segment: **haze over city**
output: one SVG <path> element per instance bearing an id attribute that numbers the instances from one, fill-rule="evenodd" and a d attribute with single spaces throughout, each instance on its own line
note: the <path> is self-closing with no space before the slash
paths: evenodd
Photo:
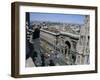
<path id="1" fill-rule="evenodd" d="M 30 19 L 31 23 L 33 21 L 45 21 L 54 22 L 67 23 L 73 23 L 80 24 L 84 24 L 84 15 L 68 14 L 60 14 L 56 13 L 58 14 L 52 13 L 37 13 L 31 12 L 30 15 Z"/>

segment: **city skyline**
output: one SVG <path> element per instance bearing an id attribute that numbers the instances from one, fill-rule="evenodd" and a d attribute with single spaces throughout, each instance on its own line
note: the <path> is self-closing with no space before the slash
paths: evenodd
<path id="1" fill-rule="evenodd" d="M 37 12 L 33 13 L 35 12 L 30 12 L 30 22 L 35 21 L 46 21 L 55 22 L 68 23 L 73 23 L 80 24 L 84 24 L 84 15 L 68 14 L 60 14 L 56 13 L 58 14 L 54 13 L 35 13 Z"/>

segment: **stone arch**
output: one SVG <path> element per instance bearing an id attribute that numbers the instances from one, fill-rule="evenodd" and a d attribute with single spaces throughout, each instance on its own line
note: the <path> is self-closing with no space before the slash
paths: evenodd
<path id="1" fill-rule="evenodd" d="M 64 41 L 65 47 L 65 52 L 64 53 L 66 58 L 69 58 L 70 52 L 70 51 L 73 47 L 71 39 L 68 37 L 66 37 Z"/>
<path id="2" fill-rule="evenodd" d="M 69 41 L 65 41 L 65 45 L 68 45 L 69 48 L 71 48 L 71 45 Z"/>
<path id="3" fill-rule="evenodd" d="M 69 55 L 71 47 L 71 45 L 69 41 L 65 41 L 65 53 L 66 57 Z"/>
<path id="4" fill-rule="evenodd" d="M 64 41 L 65 45 L 67 44 L 71 50 L 73 47 L 72 40 L 70 38 L 66 37 Z"/>

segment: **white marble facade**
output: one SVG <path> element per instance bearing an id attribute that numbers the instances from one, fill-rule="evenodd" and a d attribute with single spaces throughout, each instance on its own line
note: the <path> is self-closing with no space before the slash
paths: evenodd
<path id="1" fill-rule="evenodd" d="M 89 31 L 90 33 L 89 28 L 90 22 L 89 18 L 90 19 L 88 15 L 86 15 L 84 19 L 84 25 L 81 27 L 80 32 L 80 37 L 77 44 L 77 48 L 76 49 L 79 54 L 78 56 L 77 54 L 76 60 L 76 64 L 89 64 L 90 59 L 89 61 L 90 50 L 89 45 L 90 40 L 89 42 L 90 36 Z"/>

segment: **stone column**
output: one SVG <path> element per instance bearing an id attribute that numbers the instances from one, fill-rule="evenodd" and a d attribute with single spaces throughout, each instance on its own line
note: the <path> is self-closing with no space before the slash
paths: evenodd
<path id="1" fill-rule="evenodd" d="M 84 50 L 84 55 L 83 53 L 84 57 L 84 64 L 89 64 L 89 63 L 90 59 L 89 61 L 90 53 L 90 46 L 89 48 L 90 44 L 89 46 L 90 39 L 89 41 L 90 37 L 90 32 L 89 34 L 90 30 L 89 32 L 90 28 L 89 30 L 90 26 L 90 16 L 86 15 L 88 16 L 85 16 L 85 20 L 84 23 L 85 21 L 84 27 L 85 25 L 85 37 L 86 37 L 85 41 Z"/>
<path id="2" fill-rule="evenodd" d="M 80 54 L 78 55 L 77 56 L 76 60 L 77 58 L 76 63 L 77 64 L 88 64 L 89 62 L 89 51 L 90 53 L 89 49 L 90 51 L 89 46 L 89 34 L 90 36 L 89 31 L 90 19 L 89 21 L 90 18 L 87 14 L 84 18 L 84 23 L 80 30 L 80 36 L 79 40 L 77 44 L 76 51 Z M 80 58 L 77 57 L 80 56 Z"/>

